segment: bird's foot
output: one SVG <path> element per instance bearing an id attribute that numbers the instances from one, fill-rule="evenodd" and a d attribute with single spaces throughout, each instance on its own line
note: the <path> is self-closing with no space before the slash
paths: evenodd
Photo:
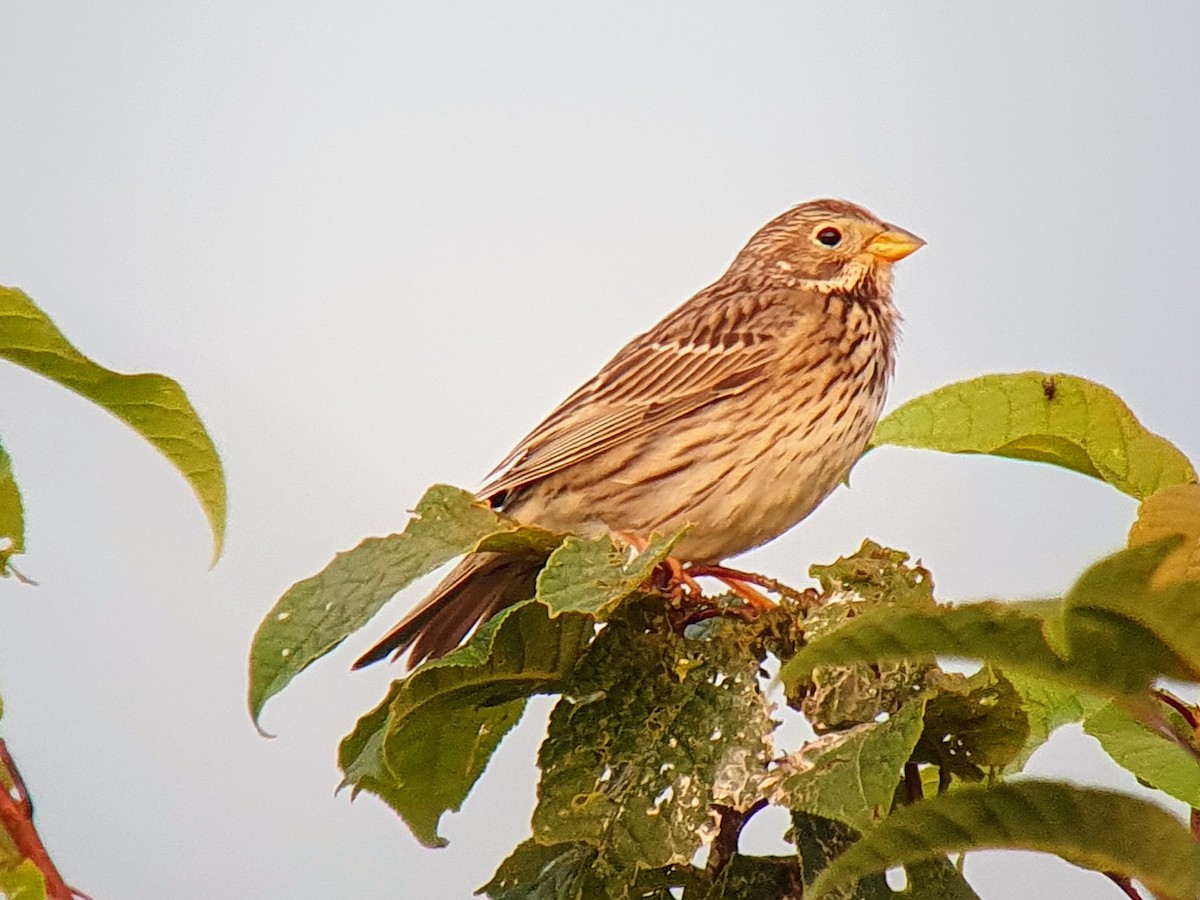
<path id="1" fill-rule="evenodd" d="M 779 584 L 775 581 L 753 573 L 745 572 L 720 565 L 698 565 L 694 564 L 688 567 L 687 572 L 692 578 L 705 576 L 714 578 L 722 583 L 733 593 L 745 601 L 749 607 L 758 611 L 766 611 L 774 608 L 776 604 L 751 585 L 778 591 Z"/>

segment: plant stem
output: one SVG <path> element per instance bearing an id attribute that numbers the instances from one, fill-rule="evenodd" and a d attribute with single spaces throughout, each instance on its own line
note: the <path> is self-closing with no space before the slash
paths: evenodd
<path id="1" fill-rule="evenodd" d="M 33 822 L 33 805 L 20 773 L 4 741 L 0 738 L 0 780 L 10 785 L 0 792 L 0 823 L 18 853 L 34 865 L 42 875 L 48 900 L 73 900 L 87 896 L 70 888 L 65 882 L 52 861 L 37 832 Z"/>
<path id="2" fill-rule="evenodd" d="M 1133 885 L 1131 880 L 1127 877 L 1115 874 L 1110 872 L 1103 873 L 1120 888 L 1130 900 L 1145 900 Z"/>

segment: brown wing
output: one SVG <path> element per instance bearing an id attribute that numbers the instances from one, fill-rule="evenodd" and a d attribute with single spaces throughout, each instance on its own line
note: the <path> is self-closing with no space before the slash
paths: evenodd
<path id="1" fill-rule="evenodd" d="M 742 392 L 766 377 L 778 360 L 780 339 L 749 330 L 708 333 L 702 342 L 655 341 L 657 329 L 636 339 L 520 442 L 493 474 L 499 474 L 480 491 L 480 497 L 489 497 L 518 488 L 601 453 L 624 442 L 650 432 L 698 408 Z"/>

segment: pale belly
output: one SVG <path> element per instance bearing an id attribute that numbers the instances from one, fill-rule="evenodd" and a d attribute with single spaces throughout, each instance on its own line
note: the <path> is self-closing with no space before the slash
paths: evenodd
<path id="1" fill-rule="evenodd" d="M 751 405 L 762 400 L 738 396 L 722 402 L 715 414 L 677 423 L 550 476 L 514 503 L 509 511 L 518 519 L 549 528 L 593 536 L 610 531 L 647 537 L 653 533 L 670 534 L 687 525 L 691 527 L 672 552 L 680 560 L 710 563 L 721 561 L 769 541 L 802 520 L 844 479 L 864 448 L 880 412 L 883 396 L 847 382 L 817 401 L 792 395 L 790 404 L 782 397 L 773 416 L 764 424 L 761 415 L 751 415 Z"/>

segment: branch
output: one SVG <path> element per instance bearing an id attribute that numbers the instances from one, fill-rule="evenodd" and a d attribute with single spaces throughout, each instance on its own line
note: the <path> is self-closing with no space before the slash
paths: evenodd
<path id="1" fill-rule="evenodd" d="M 769 801 L 765 799 L 760 799 L 743 813 L 731 807 L 715 804 L 711 808 L 717 811 L 720 821 L 718 833 L 713 841 L 705 868 L 706 875 L 713 879 L 717 877 L 736 853 L 740 833 L 746 822 L 756 813 L 765 807 Z"/>
<path id="2" fill-rule="evenodd" d="M 33 823 L 33 806 L 24 782 L 4 741 L 0 738 L 0 779 L 12 785 L 0 793 L 0 824 L 20 855 L 31 862 L 42 875 L 45 885 L 47 900 L 89 900 L 86 895 L 72 889 L 64 882 L 44 846 Z"/>

